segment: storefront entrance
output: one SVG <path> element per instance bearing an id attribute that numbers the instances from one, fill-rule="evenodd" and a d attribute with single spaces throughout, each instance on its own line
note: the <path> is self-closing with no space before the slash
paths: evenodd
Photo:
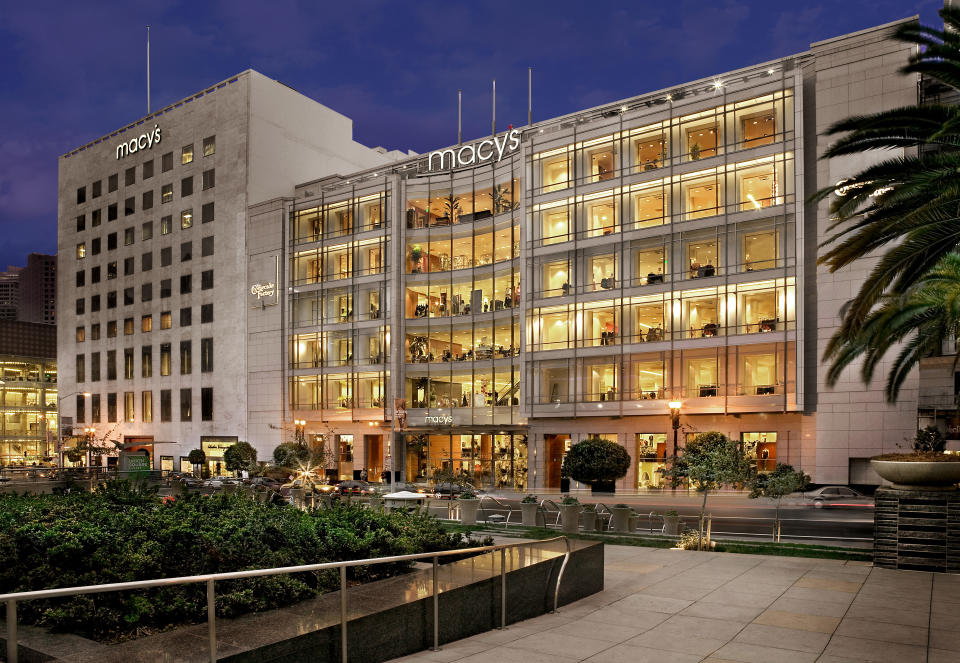
<path id="1" fill-rule="evenodd" d="M 423 433 L 405 435 L 405 457 L 404 464 L 406 481 L 415 482 L 435 482 L 460 479 L 466 480 L 478 489 L 499 489 L 521 491 L 526 490 L 528 468 L 527 435 L 518 433 L 487 433 L 441 434 Z"/>
<path id="2" fill-rule="evenodd" d="M 373 481 L 380 481 L 383 470 L 383 439 L 382 435 L 364 435 L 364 455 L 365 453 L 364 468 L 368 480 Z"/>
<path id="3" fill-rule="evenodd" d="M 571 445 L 571 437 L 567 434 L 546 434 L 544 437 L 544 447 L 546 451 L 546 480 L 545 487 L 559 489 L 561 486 L 561 471 L 563 459 Z"/>
<path id="4" fill-rule="evenodd" d="M 206 456 L 206 464 L 211 476 L 224 476 L 227 472 L 224 464 L 223 457 L 224 453 L 227 449 L 238 441 L 238 437 L 219 437 L 203 436 L 201 439 L 201 448 L 204 452 Z"/>
<path id="5" fill-rule="evenodd" d="M 637 433 L 636 435 L 637 483 L 637 489 L 655 489 L 662 488 L 664 483 L 661 471 L 665 465 L 666 447 L 666 433 Z"/>

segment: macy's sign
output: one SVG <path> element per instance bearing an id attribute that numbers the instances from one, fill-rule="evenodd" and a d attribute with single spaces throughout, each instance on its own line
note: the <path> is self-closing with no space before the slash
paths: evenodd
<path id="1" fill-rule="evenodd" d="M 507 154 L 517 149 L 520 143 L 520 130 L 512 129 L 505 134 L 481 141 L 478 143 L 462 146 L 456 149 L 450 148 L 431 152 L 428 157 L 428 171 L 435 171 L 483 164 L 489 162 L 497 163 Z"/>

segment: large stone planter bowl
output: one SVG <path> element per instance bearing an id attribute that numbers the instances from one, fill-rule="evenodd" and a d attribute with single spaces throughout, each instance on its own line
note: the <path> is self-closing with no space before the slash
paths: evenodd
<path id="1" fill-rule="evenodd" d="M 929 487 L 941 489 L 955 488 L 956 484 L 960 483 L 960 461 L 911 461 L 881 460 L 871 459 L 871 466 L 881 477 L 891 482 L 897 487 Z"/>
<path id="2" fill-rule="evenodd" d="M 612 512 L 613 527 L 614 532 L 625 532 L 629 531 L 629 521 L 633 511 L 629 508 L 622 508 L 614 507 L 609 510 Z"/>
<path id="3" fill-rule="evenodd" d="M 522 503 L 520 504 L 522 519 L 522 525 L 526 527 L 536 527 L 537 525 L 539 504 L 535 503 Z"/>
<path id="4" fill-rule="evenodd" d="M 459 498 L 458 502 L 459 506 L 461 523 L 465 525 L 475 525 L 477 522 L 477 514 L 480 500 L 475 498 L 471 499 Z"/>
<path id="5" fill-rule="evenodd" d="M 559 507 L 561 514 L 561 530 L 565 533 L 576 533 L 579 531 L 580 513 L 582 509 L 581 505 L 577 504 L 567 505 L 561 504 Z"/>

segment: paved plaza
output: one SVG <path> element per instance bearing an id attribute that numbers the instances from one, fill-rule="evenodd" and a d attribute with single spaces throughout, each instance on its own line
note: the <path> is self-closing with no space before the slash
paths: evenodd
<path id="1" fill-rule="evenodd" d="M 427 651 L 399 659 L 393 663 L 571 663 L 580 661 L 630 663 L 861 663 L 955 663 L 960 660 L 960 576 L 873 568 L 870 563 L 768 556 L 697 552 L 618 546 L 606 546 L 605 591 L 562 608 L 557 612 L 445 645 L 439 652 Z"/>

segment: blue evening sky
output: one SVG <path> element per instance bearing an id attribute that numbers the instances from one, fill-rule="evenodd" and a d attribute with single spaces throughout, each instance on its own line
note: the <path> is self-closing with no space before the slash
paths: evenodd
<path id="1" fill-rule="evenodd" d="M 356 0 L 329 2 L 321 0 L 226 0 L 30 1 L 0 0 L 0 268 L 24 264 L 28 252 L 56 252 L 57 158 L 61 154 L 143 116 L 146 110 L 145 25 L 151 25 L 152 99 L 154 110 L 250 67 L 354 119 L 355 139 L 368 145 L 424 151 L 456 142 L 456 90 L 464 90 L 464 140 L 490 132 L 491 79 L 497 79 L 497 127 L 527 122 L 527 67 L 534 66 L 534 120 L 544 119 L 805 50 L 813 42 L 917 14 L 925 23 L 936 24 L 940 0 L 762 0 L 592 2 L 559 0 L 531 2 Z"/>

